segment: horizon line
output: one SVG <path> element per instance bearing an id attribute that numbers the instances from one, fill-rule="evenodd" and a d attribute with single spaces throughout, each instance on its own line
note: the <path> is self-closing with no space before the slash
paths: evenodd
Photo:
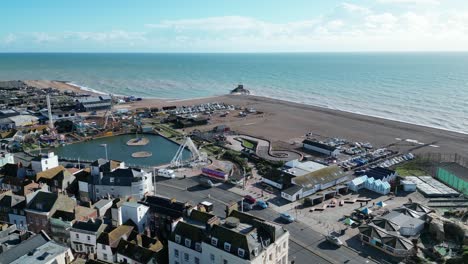
<path id="1" fill-rule="evenodd" d="M 387 50 L 383 50 L 381 51 L 271 51 L 267 52 L 263 51 L 241 51 L 229 52 L 231 51 L 210 52 L 192 51 L 194 52 L 174 51 L 161 52 L 157 51 L 113 51 L 0 51 L 0 54 L 310 54 L 351 53 L 468 53 L 468 50 L 435 50 L 419 51 L 411 50 L 403 51 L 393 50 L 395 51 Z"/>

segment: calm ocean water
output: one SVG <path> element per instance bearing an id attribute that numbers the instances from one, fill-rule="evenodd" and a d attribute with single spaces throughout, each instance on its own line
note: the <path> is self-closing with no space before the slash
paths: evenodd
<path id="1" fill-rule="evenodd" d="M 242 83 L 256 95 L 264 96 L 407 122 L 461 132 L 468 133 L 468 53 L 299 53 L 297 54 L 0 54 L 0 80 L 31 79 L 42 79 L 65 80 L 97 90 L 110 93 L 148 97 L 182 99 L 226 94 L 239 83 Z"/>

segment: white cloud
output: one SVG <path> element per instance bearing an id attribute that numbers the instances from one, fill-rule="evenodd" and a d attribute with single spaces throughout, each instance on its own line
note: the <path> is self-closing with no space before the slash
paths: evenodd
<path id="1" fill-rule="evenodd" d="M 56 36 L 50 33 L 40 32 L 36 32 L 32 34 L 34 38 L 34 41 L 38 43 L 44 43 L 57 41 L 59 38 Z"/>
<path id="2" fill-rule="evenodd" d="M 439 5 L 440 3 L 440 1 L 436 0 L 378 0 L 378 2 L 386 4 L 407 4 L 418 5 L 422 4 L 431 5 Z"/>
<path id="3" fill-rule="evenodd" d="M 42 44 L 37 48 L 72 47 L 91 50 L 101 49 L 106 51 L 117 50 L 160 51 L 238 52 L 279 51 L 375 51 L 390 50 L 394 51 L 411 50 L 466 50 L 468 46 L 468 11 L 459 10 L 449 11 L 439 8 L 429 10 L 408 8 L 407 10 L 395 9 L 370 8 L 345 2 L 328 14 L 295 21 L 275 22 L 244 16 L 221 16 L 192 19 L 182 19 L 166 20 L 146 25 L 139 31 L 110 30 L 97 32 L 87 31 L 19 33 L 0 39 L 3 47 L 17 47 L 18 43 L 30 43 L 34 41 Z M 377 0 L 389 3 L 431 3 L 427 0 Z M 7 42 L 16 44 L 6 46 Z"/>
<path id="4" fill-rule="evenodd" d="M 62 36 L 65 38 L 75 38 L 80 40 L 89 41 L 103 42 L 112 41 L 146 41 L 145 32 L 131 32 L 119 30 L 114 30 L 109 32 L 68 32 Z"/>
<path id="5" fill-rule="evenodd" d="M 368 9 L 343 4 L 340 8 L 354 12 L 359 12 L 359 16 L 354 16 L 338 18 L 334 15 L 319 17 L 315 19 L 295 21 L 283 23 L 274 23 L 249 17 L 236 16 L 205 18 L 185 20 L 167 20 L 157 24 L 147 25 L 156 34 L 162 32 L 174 34 L 178 40 L 174 47 L 181 47 L 188 44 L 191 48 L 209 51 L 272 51 L 357 50 L 361 51 L 370 50 L 461 50 L 464 44 L 468 48 L 468 13 L 459 12 L 455 14 L 439 13 L 420 13 L 412 12 L 400 13 L 384 12 L 378 13 Z"/>
<path id="6" fill-rule="evenodd" d="M 349 12 L 354 12 L 367 14 L 371 13 L 371 10 L 369 8 L 362 6 L 345 2 L 341 4 L 342 8 Z"/>
<path id="7" fill-rule="evenodd" d="M 8 45 L 13 43 L 17 40 L 17 36 L 11 33 L 10 33 L 4 37 L 1 41 L 2 44 Z"/>

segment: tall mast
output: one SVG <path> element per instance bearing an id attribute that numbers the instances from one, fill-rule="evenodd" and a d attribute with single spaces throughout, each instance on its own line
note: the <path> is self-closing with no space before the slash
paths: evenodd
<path id="1" fill-rule="evenodd" d="M 47 106 L 49 122 L 49 127 L 52 131 L 54 129 L 54 125 L 53 121 L 51 105 L 50 99 L 50 95 L 48 93 L 46 96 Z"/>

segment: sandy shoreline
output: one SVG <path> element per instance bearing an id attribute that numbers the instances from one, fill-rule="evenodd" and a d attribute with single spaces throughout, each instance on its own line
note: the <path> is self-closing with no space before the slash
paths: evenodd
<path id="1" fill-rule="evenodd" d="M 422 143 L 436 145 L 417 148 L 414 152 L 430 152 L 453 153 L 468 155 L 468 135 L 450 131 L 391 120 L 298 103 L 251 95 L 225 95 L 221 96 L 180 100 L 145 99 L 127 104 L 116 105 L 115 108 L 127 108 L 132 109 L 144 107 L 154 107 L 191 105 L 209 102 L 220 102 L 254 108 L 265 113 L 263 118 L 242 118 L 234 117 L 223 120 L 231 128 L 242 133 L 266 138 L 275 141 L 284 141 L 289 142 L 293 139 L 298 139 L 308 132 L 325 136 L 345 138 L 354 141 L 368 141 L 377 146 L 385 146 L 396 143 L 396 147 L 403 151 L 416 147 Z M 27 81 L 42 85 L 45 88 L 49 87 L 72 90 L 78 92 L 92 94 L 92 93 L 77 86 L 73 86 L 64 82 L 52 81 Z M 410 142 L 416 140 L 421 143 L 417 144 Z"/>
<path id="2" fill-rule="evenodd" d="M 71 84 L 72 83 L 66 81 L 50 80 L 26 80 L 24 81 L 27 85 L 43 89 L 52 88 L 57 89 L 63 91 L 69 91 L 81 94 L 99 95 L 99 93 L 83 89 L 83 88 L 77 85 Z"/>

